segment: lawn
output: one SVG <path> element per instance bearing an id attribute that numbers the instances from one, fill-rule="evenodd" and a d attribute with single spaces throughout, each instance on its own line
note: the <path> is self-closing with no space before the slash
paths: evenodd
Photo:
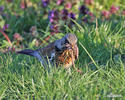
<path id="1" fill-rule="evenodd" d="M 24 100 L 50 100 L 52 99 L 61 100 L 59 99 L 68 100 L 124 100 L 125 98 L 125 26 L 124 3 L 122 0 L 118 0 L 115 2 L 112 0 L 107 4 L 106 0 L 101 2 L 101 0 L 91 0 L 90 4 L 85 2 L 83 2 L 73 5 L 74 2 L 70 2 L 72 5 L 71 9 L 67 2 L 64 2 L 59 4 L 54 1 L 45 0 L 47 1 L 43 2 L 44 0 L 22 0 L 22 2 L 17 0 L 6 0 L 1 2 L 0 3 L 0 29 L 2 32 L 0 30 L 0 100 L 15 100 L 19 99 Z M 36 49 L 45 46 L 51 42 L 60 38 L 68 33 L 72 33 L 76 35 L 78 39 L 79 55 L 79 59 L 75 62 L 75 66 L 81 70 L 84 74 L 80 74 L 71 67 L 71 73 L 69 73 L 62 67 L 57 67 L 49 65 L 48 64 L 48 68 L 44 69 L 40 62 L 36 59 L 32 57 L 25 55 L 20 55 L 15 53 L 16 51 L 21 50 L 27 48 L 32 49 Z M 87 8 L 79 8 L 83 3 Z M 55 4 L 59 5 L 54 10 Z M 59 14 L 59 10 L 61 13 L 61 19 Z M 67 11 L 63 8 L 66 7 Z M 115 10 L 112 10 L 114 6 Z M 64 1 L 62 0 L 56 0 L 59 1 Z M 55 17 L 52 16 L 53 13 Z M 94 8 L 92 7 L 97 6 Z"/>

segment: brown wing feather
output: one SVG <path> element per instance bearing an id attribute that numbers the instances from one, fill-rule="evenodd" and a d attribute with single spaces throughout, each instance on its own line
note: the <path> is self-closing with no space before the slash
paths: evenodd
<path id="1" fill-rule="evenodd" d="M 51 43 L 45 47 L 43 48 L 38 49 L 38 51 L 41 55 L 45 57 L 46 56 L 51 57 L 52 52 L 54 52 L 55 48 L 55 47 L 54 43 L 56 42 L 53 42 Z"/>
<path id="2" fill-rule="evenodd" d="M 64 51 L 60 53 L 61 52 L 56 52 L 55 60 L 57 65 L 60 66 L 62 65 L 66 68 L 70 67 L 72 64 L 71 54 L 72 50 L 68 50 L 68 49 Z"/>

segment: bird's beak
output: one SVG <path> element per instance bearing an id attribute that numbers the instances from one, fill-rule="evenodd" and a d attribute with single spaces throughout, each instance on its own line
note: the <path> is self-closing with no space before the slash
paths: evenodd
<path id="1" fill-rule="evenodd" d="M 74 49 L 74 44 L 73 45 L 72 43 L 71 48 Z"/>
<path id="2" fill-rule="evenodd" d="M 73 49 L 74 47 L 74 45 L 72 44 L 66 44 L 65 47 L 66 45 L 66 49 Z"/>

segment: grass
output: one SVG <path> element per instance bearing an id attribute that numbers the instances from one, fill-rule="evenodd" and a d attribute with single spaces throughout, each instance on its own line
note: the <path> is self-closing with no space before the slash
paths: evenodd
<path id="1" fill-rule="evenodd" d="M 114 22 L 101 22 L 97 21 L 96 25 L 92 25 L 86 26 L 88 25 L 81 26 L 75 22 L 77 27 L 71 30 L 66 27 L 66 30 L 76 34 L 78 38 L 78 44 L 80 53 L 79 58 L 75 63 L 78 68 L 83 71 L 83 75 L 81 75 L 72 69 L 70 74 L 66 72 L 63 68 L 57 68 L 50 66 L 49 70 L 45 70 L 41 64 L 34 58 L 28 56 L 22 55 L 18 55 L 14 53 L 5 53 L 7 54 L 0 53 L 0 99 L 5 100 L 11 100 L 18 99 L 25 100 L 29 99 L 31 100 L 35 99 L 37 100 L 41 99 L 46 100 L 55 99 L 57 100 L 62 99 L 73 100 L 71 99 L 84 100 L 82 99 L 89 100 L 115 100 L 113 99 L 120 100 L 125 100 L 125 61 L 124 57 L 125 49 L 125 32 L 124 19 L 120 19 L 119 23 L 114 24 Z"/>
<path id="2" fill-rule="evenodd" d="M 125 100 L 125 18 L 121 14 L 125 7 L 124 5 L 125 3 L 121 0 L 116 0 L 114 3 L 114 0 L 95 0 L 93 5 L 88 5 L 91 12 L 94 13 L 95 17 L 99 19 L 95 21 L 88 24 L 80 21 L 82 21 L 79 16 L 79 12 L 78 8 L 83 4 L 83 0 L 79 0 L 82 2 L 77 4 L 78 7 L 73 7 L 68 11 L 75 13 L 77 18 L 76 19 L 74 27 L 69 28 L 66 24 L 61 30 L 62 33 L 57 34 L 56 37 L 61 38 L 66 33 L 73 33 L 77 35 L 78 39 L 79 55 L 79 59 L 75 62 L 75 66 L 84 72 L 82 76 L 71 68 L 71 73 L 69 73 L 64 69 L 60 67 L 58 68 L 51 66 L 45 70 L 41 64 L 35 58 L 24 55 L 18 55 L 12 52 L 5 53 L 1 53 L 11 45 L 6 41 L 4 36 L 0 32 L 0 100 L 18 100 L 16 99 L 25 100 L 46 100 L 54 99 L 58 100 L 62 99 L 71 100 L 117 100 Z M 9 24 L 9 28 L 5 32 L 10 39 L 13 45 L 17 50 L 22 45 L 31 49 L 36 49 L 35 43 L 35 39 L 42 41 L 48 36 L 50 35 L 50 30 L 49 28 L 51 24 L 48 18 L 48 13 L 56 6 L 58 11 L 64 9 L 64 4 L 57 7 L 56 1 L 52 2 L 45 8 L 42 5 L 41 0 L 25 0 L 30 6 L 25 9 L 21 9 L 21 0 L 14 0 L 10 3 L 5 2 L 8 0 L 0 1 L 0 6 L 4 6 L 4 12 L 0 11 L 0 28 L 3 28 L 4 24 Z M 110 11 L 111 5 L 120 6 L 120 8 L 117 13 L 112 15 L 109 19 L 105 20 L 102 18 L 105 17 L 101 15 L 101 11 L 105 10 Z M 16 43 L 17 41 L 13 39 L 14 33 L 18 33 L 22 36 L 24 40 L 18 45 Z M 30 36 L 29 31 L 32 26 L 36 26 L 37 28 L 38 36 Z M 55 37 L 51 36 L 49 42 L 54 41 Z M 60 23 L 62 26 L 65 23 Z M 102 22 L 101 17 L 103 20 Z M 76 23 L 79 22 L 80 24 Z"/>

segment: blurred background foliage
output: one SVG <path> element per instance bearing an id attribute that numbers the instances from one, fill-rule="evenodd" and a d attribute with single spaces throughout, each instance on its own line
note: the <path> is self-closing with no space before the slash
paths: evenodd
<path id="1" fill-rule="evenodd" d="M 90 27 L 97 24 L 96 21 L 98 21 L 98 23 L 106 22 L 106 21 L 115 23 L 113 27 L 112 25 L 112 29 L 120 22 L 118 21 L 123 21 L 125 14 L 125 4 L 124 0 L 0 0 L 0 29 L 7 35 L 9 39 L 12 43 L 12 45 L 9 44 L 3 35 L 4 34 L 0 34 L 0 43 L 1 49 L 3 48 L 8 50 L 8 48 L 13 49 L 17 48 L 34 47 L 42 46 L 43 43 L 47 43 L 47 41 L 52 41 L 56 38 L 57 38 L 64 35 L 62 34 L 65 33 L 69 32 L 69 29 L 73 30 L 77 29 L 74 22 L 70 19 L 76 20 L 75 21 L 82 26 L 88 26 Z M 80 33 L 79 36 L 80 38 Z"/>

